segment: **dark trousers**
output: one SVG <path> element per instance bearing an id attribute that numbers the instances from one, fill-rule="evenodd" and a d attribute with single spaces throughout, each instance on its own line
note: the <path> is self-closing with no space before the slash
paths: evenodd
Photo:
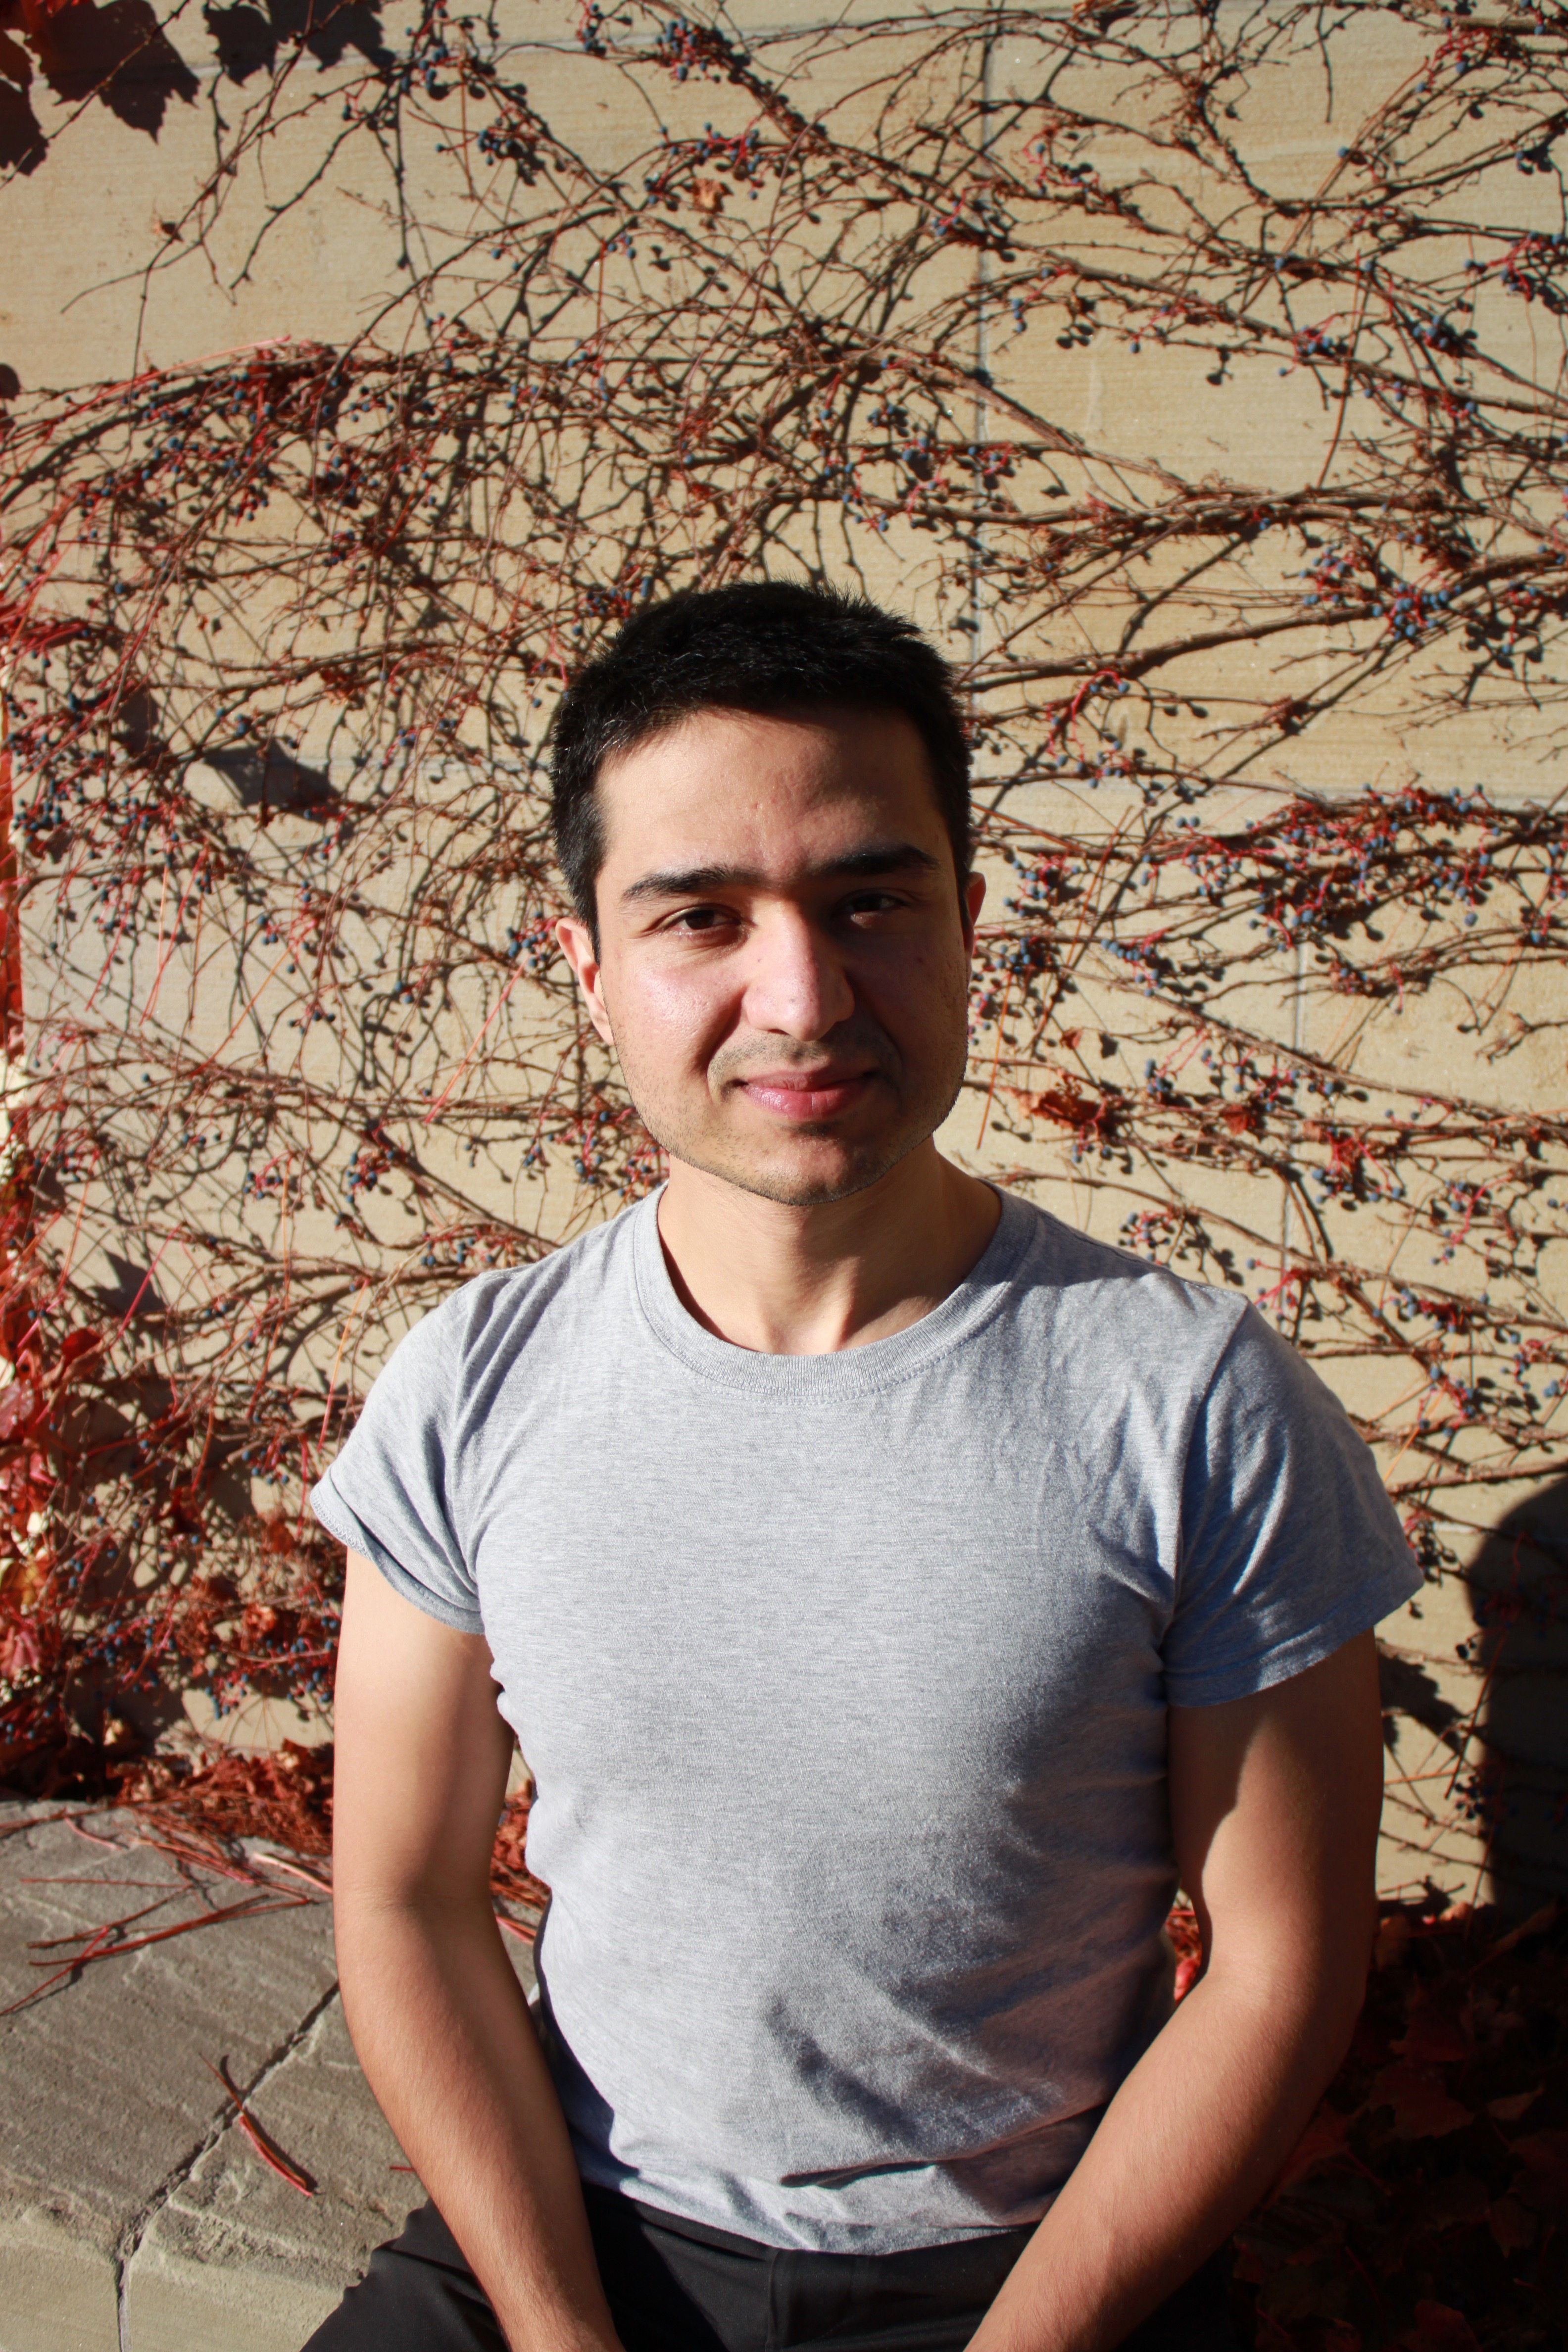
<path id="1" fill-rule="evenodd" d="M 963 2352 L 1032 2233 L 1026 2229 L 901 2253 L 856 2256 L 780 2250 L 656 2212 L 623 2196 L 589 2187 L 584 2191 L 596 2262 L 625 2352 L 784 2352 L 784 2347 L 829 2345 L 837 2352 Z M 414 2211 L 401 2236 L 374 2252 L 367 2274 L 310 2339 L 304 2352 L 506 2352 L 504 2340 L 489 2302 L 435 2207 Z M 1227 2263 L 1215 2256 L 1126 2340 L 1125 2352 L 1237 2352 L 1226 2304 Z"/>

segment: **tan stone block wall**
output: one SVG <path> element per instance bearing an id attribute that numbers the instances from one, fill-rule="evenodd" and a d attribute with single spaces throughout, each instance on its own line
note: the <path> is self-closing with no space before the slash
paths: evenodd
<path id="1" fill-rule="evenodd" d="M 299 121 L 243 158 L 204 245 L 196 234 L 217 140 L 261 106 L 266 76 L 226 80 L 201 16 L 188 5 L 168 21 L 195 89 L 169 101 L 156 142 L 97 109 L 85 120 L 34 91 L 55 149 L 33 174 L 7 184 L 0 352 L 29 393 L 187 365 L 254 342 L 419 341 L 394 178 L 365 142 L 350 140 L 321 167 L 323 131 L 362 71 L 353 49 L 325 69 L 301 58 L 283 91 Z M 1145 341 L 1061 346 L 1045 310 L 1016 333 L 1004 299 L 1005 261 L 958 244 L 926 263 L 907 315 L 956 320 L 955 362 L 989 374 L 967 392 L 975 439 L 1028 438 L 1037 419 L 1064 441 L 1014 485 L 1021 513 L 997 524 L 972 579 L 945 578 L 914 519 L 870 540 L 845 511 L 787 519 L 769 560 L 820 564 L 914 612 L 973 673 L 979 704 L 1008 662 L 1061 663 L 1122 650 L 1131 611 L 1120 579 L 1045 625 L 1020 620 L 1006 566 L 1057 507 L 1129 494 L 1158 501 L 1162 476 L 1255 486 L 1260 499 L 1301 492 L 1357 426 L 1306 369 L 1238 352 L 1212 385 L 1208 353 Z M 1292 1054 L 1348 1066 L 1365 1087 L 1440 1092 L 1502 1110 L 1563 1105 L 1568 1081 L 1556 970 L 1523 970 L 1507 984 L 1461 969 L 1396 1001 L 1331 994 L 1315 965 L 1279 947 L 1231 982 L 1224 1018 Z M 1323 716 L 1303 737 L 1245 751 L 1202 803 L 1212 831 L 1255 824 L 1290 794 L 1486 788 L 1497 806 L 1545 802 L 1559 791 L 1556 705 L 1480 688 L 1458 712 L 1438 700 L 1454 676 L 1451 643 Z M 460 971 L 400 1083 L 474 1103 L 472 1132 L 448 1120 L 422 1138 L 423 1175 L 456 1224 L 492 1217 L 542 1245 L 615 1206 L 562 1167 L 528 1170 L 504 1103 L 535 1098 L 560 1051 L 562 996 L 519 987 L 476 1052 L 494 997 L 489 976 Z M 1455 1569 L 1385 1633 L 1403 1680 L 1398 1737 L 1386 1883 L 1473 1891 L 1485 1842 L 1453 1815 L 1454 1733 L 1497 1683 L 1481 1647 L 1458 1659 L 1474 1629 L 1468 1579 L 1489 1574 L 1524 1489 L 1503 1486 L 1453 1499 Z M 344 1282 L 301 1346 L 300 1388 L 366 1384 L 384 1349 L 451 1277 L 449 1261 L 426 1268 L 431 1213 L 395 1173 L 363 1208 L 363 1250 L 342 1240 L 336 1196 L 235 1202 L 237 1140 L 189 1180 L 192 1226 L 239 1224 Z M 574 8 L 508 0 L 499 12 L 510 74 L 596 173 L 637 182 L 669 135 L 739 126 L 755 110 L 734 89 L 584 56 Z M 1331 84 L 1302 64 L 1238 89 L 1231 131 L 1254 171 L 1281 194 L 1306 200 L 1336 171 L 1340 150 L 1431 47 L 1422 28 L 1373 9 L 1339 39 Z M 99 1004 L 156 1003 L 171 1055 L 235 1063 L 277 1049 L 300 1009 L 300 981 L 251 937 L 215 960 L 210 943 L 170 947 L 158 924 L 111 971 Z M 1123 742 L 1163 742 L 1200 763 L 1248 707 L 1337 676 L 1343 639 L 1328 629 L 1196 654 L 1130 699 Z M 1061 1132 L 1017 1115 L 1031 1081 L 986 1032 L 943 1140 L 965 1164 L 1018 1180 L 1070 1221 L 1117 1239 L 1132 1193 L 1071 1162 Z M 857 47 L 845 16 L 746 5 L 731 18 L 808 119 L 866 138 L 934 17 Z M 1301 1215 L 1268 1175 L 1194 1163 L 1158 1171 L 1166 1197 L 1228 1236 L 1238 1282 L 1266 1293 L 1310 1245 Z M 482 243 L 484 215 L 427 127 L 412 136 L 398 167 L 419 270 Z M 1136 1089 L 1150 1019 L 1124 972 L 1101 954 L 1084 966 L 1050 1033 L 1053 1067 L 1069 1022 L 1113 1042 L 1092 1067 Z M 1004 794 L 1004 821 L 1083 844 L 1136 821 L 1137 796 L 1064 774 Z M 1057 89 L 1063 100 L 1098 90 L 1105 131 L 1084 150 L 1107 184 L 1148 155 L 1110 67 L 1086 58 Z M 298 1087 L 320 1094 L 327 1156 L 347 1157 L 353 1033 L 309 1032 L 293 1063 Z M 374 726 L 317 700 L 299 709 L 295 757 L 353 795 L 352 740 L 374 748 Z M 421 845 L 405 840 L 374 878 L 371 912 L 342 932 L 343 970 L 367 984 Z M 100 982 L 101 939 L 80 927 L 68 953 L 30 944 L 28 1003 L 79 1006 Z M 1335 1253 L 1409 1278 L 1403 1227 L 1376 1208 L 1329 1204 L 1322 1223 Z M 1539 319 L 1489 281 L 1477 297 L 1483 341 L 1532 382 L 1549 367 Z M 1397 1412 L 1406 1366 L 1324 1351 L 1322 1371 L 1368 1423 Z M 1223 614 L 1278 589 L 1288 556 L 1266 543 L 1215 564 L 1200 591 Z M 1562 1661 L 1538 1642 L 1510 1706 L 1548 1780 L 1568 1762 L 1538 1695 Z M 1037 88 L 1041 39 L 1010 29 L 983 67 L 994 105 Z M 925 68 L 921 102 L 934 123 L 974 96 L 975 52 L 955 47 Z M 981 795 L 1005 780 L 1053 688 L 1039 688 L 981 749 Z M 1197 158 L 1173 163 L 1151 207 L 1162 229 L 1215 189 Z M 1075 251 L 1135 271 L 1148 260 L 1121 227 L 1082 220 Z M 715 525 L 710 509 L 672 501 L 658 520 L 669 550 L 700 551 Z M 1552 231 L 1556 182 L 1542 173 L 1508 189 L 1510 222 Z M 275 818 L 268 842 L 280 889 L 314 836 L 307 819 Z M 231 653 L 265 647 L 278 618 L 262 596 L 230 620 Z M 192 797 L 234 824 L 234 787 L 210 764 L 186 772 Z M 174 1252 L 158 1272 L 165 1297 L 198 1297 L 211 1269 Z M 1147 582 L 1178 600 L 1191 550 L 1170 547 L 1150 559 Z M 549 331 L 552 352 L 573 341 L 600 297 L 586 282 Z M 1568 1238 L 1546 1253 L 1545 1304 L 1568 1310 Z M 521 509 L 498 522 L 498 542 L 525 563 L 531 526 Z M 989 856 L 994 914 L 1002 915 L 1013 871 Z M 111 1287 L 104 1237 L 79 1277 Z M 1403 916 L 1380 950 L 1402 954 L 1420 928 Z M 763 198 L 731 189 L 728 213 L 760 218 Z M 275 509 L 254 528 L 288 536 L 289 516 Z M 384 37 L 395 51 L 407 34 L 388 10 Z M 976 328 L 973 288 L 998 287 Z"/>

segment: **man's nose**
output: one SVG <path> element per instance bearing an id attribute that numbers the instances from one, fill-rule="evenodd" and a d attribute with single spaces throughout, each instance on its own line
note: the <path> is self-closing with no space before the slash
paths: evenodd
<path id="1" fill-rule="evenodd" d="M 797 909 L 778 909 L 756 929 L 752 938 L 743 1013 L 750 1026 L 808 1042 L 817 1041 L 851 1014 L 855 1004 L 854 991 L 837 945 Z"/>

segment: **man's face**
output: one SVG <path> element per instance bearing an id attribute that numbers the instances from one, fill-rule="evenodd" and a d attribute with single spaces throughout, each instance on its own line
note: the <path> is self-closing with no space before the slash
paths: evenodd
<path id="1" fill-rule="evenodd" d="M 630 1094 L 647 1129 L 670 1156 L 756 1195 L 799 1206 L 823 1204 L 868 1187 L 932 1133 L 955 1099 L 965 1066 L 968 956 L 984 884 L 974 877 L 963 899 L 919 733 L 899 714 L 830 710 L 776 716 L 707 709 L 605 763 L 596 784 L 606 854 L 596 885 L 600 947 L 575 918 L 558 928 L 600 1034 L 615 1045 Z"/>

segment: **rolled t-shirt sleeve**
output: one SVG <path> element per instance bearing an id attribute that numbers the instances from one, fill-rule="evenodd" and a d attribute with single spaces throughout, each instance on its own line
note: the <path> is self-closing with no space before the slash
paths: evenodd
<path id="1" fill-rule="evenodd" d="M 464 1633 L 482 1631 L 477 1591 L 453 1518 L 450 1433 L 458 1379 L 458 1321 L 445 1307 L 431 1313 L 405 1337 L 374 1382 L 354 1428 L 336 1459 L 310 1493 L 311 1506 L 322 1525 L 347 1546 L 371 1559 L 397 1592 L 438 1621 Z"/>
<path id="2" fill-rule="evenodd" d="M 1198 1407 L 1188 1449 L 1183 1491 L 1181 1550 L 1175 1606 L 1163 1647 L 1167 1697 L 1172 1704 L 1204 1706 L 1254 1694 L 1307 1669 L 1410 1598 L 1422 1582 L 1372 1454 L 1337 1399 L 1299 1354 L 1248 1307 L 1239 1322 Z"/>

